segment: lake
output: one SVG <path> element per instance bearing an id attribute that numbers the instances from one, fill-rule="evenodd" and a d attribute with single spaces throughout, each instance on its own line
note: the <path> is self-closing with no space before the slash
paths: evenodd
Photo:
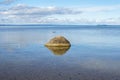
<path id="1" fill-rule="evenodd" d="M 47 26 L 41 25 L 36 25 L 38 26 L 31 25 L 33 26 L 2 26 L 0 29 L 0 80 L 120 80 L 120 27 L 118 26 L 87 26 L 71 25 L 73 26 L 65 25 L 45 25 Z M 44 44 L 46 43 L 52 38 L 59 35 L 63 36 L 69 40 L 71 44 L 71 47 L 67 49 L 62 48 L 58 49 L 54 48 L 54 50 L 50 48 L 45 47 Z"/>

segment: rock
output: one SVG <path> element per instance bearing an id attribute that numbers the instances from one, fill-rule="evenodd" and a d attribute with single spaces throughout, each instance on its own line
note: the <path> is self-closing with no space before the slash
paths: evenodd
<path id="1" fill-rule="evenodd" d="M 44 45 L 47 46 L 59 46 L 57 47 L 62 46 L 66 47 L 64 46 L 69 47 L 72 45 L 70 43 L 65 37 L 61 36 L 57 36 L 55 37 L 49 41 L 49 42 Z"/>

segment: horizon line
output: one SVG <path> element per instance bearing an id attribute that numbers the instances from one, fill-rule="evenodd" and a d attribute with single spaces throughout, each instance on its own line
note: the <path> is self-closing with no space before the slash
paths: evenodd
<path id="1" fill-rule="evenodd" d="M 60 26 L 66 26 L 64 25 L 68 26 L 66 25 L 73 26 L 120 26 L 120 23 L 119 25 L 117 24 L 0 24 L 0 26 L 57 26 L 55 25 Z"/>

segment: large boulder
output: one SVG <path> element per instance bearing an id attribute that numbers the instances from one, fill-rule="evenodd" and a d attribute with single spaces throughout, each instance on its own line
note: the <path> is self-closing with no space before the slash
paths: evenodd
<path id="1" fill-rule="evenodd" d="M 65 37 L 61 36 L 57 36 L 53 38 L 49 41 L 49 42 L 44 45 L 47 46 L 59 46 L 57 47 L 61 46 L 59 47 L 63 46 L 66 47 L 64 46 L 70 47 L 72 45 L 70 43 Z"/>

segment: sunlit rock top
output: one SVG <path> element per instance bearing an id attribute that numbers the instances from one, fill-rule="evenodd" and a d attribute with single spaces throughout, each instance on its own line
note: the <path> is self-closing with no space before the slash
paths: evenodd
<path id="1" fill-rule="evenodd" d="M 52 38 L 49 42 L 44 45 L 47 46 L 59 46 L 57 47 L 62 46 L 71 46 L 70 42 L 64 37 L 62 36 L 57 36 L 53 38 Z"/>

